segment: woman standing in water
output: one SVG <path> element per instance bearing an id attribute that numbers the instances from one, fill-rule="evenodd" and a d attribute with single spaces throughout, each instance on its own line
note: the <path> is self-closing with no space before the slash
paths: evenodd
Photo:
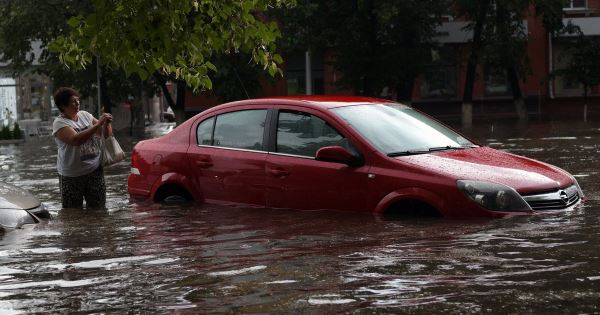
<path id="1" fill-rule="evenodd" d="M 88 112 L 79 109 L 80 105 L 79 93 L 74 89 L 66 87 L 61 87 L 53 94 L 54 102 L 61 113 L 53 122 L 53 135 L 58 148 L 57 163 L 57 168 L 63 208 L 82 208 L 84 198 L 88 207 L 104 207 L 106 199 L 106 189 L 101 161 L 101 133 L 106 137 L 112 136 L 111 122 L 113 117 L 109 114 L 102 114 L 99 120 L 95 118 Z"/>

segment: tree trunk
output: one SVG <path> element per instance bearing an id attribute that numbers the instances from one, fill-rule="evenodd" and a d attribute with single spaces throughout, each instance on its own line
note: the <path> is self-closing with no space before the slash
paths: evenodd
<path id="1" fill-rule="evenodd" d="M 154 73 L 153 76 L 156 79 L 160 86 L 164 96 L 169 106 L 170 106 L 173 110 L 175 106 L 175 102 L 174 102 L 171 94 L 167 87 L 167 82 L 166 78 L 162 75 L 158 73 Z"/>
<path id="2" fill-rule="evenodd" d="M 415 82 L 415 77 L 413 74 L 410 79 L 406 81 L 401 84 L 396 88 L 397 94 L 397 99 L 402 103 L 410 105 L 412 100 L 413 89 Z"/>
<path id="3" fill-rule="evenodd" d="M 528 118 L 527 108 L 523 98 L 519 82 L 519 75 L 517 71 L 521 58 L 518 52 L 508 49 L 501 51 L 502 61 L 505 65 L 505 70 L 513 95 L 513 101 L 518 118 L 521 123 L 527 122 Z M 514 40 L 513 36 L 515 32 L 511 27 L 511 13 L 506 3 L 502 5 L 496 4 L 496 27 L 495 31 L 499 39 L 500 43 L 509 47 Z"/>
<path id="4" fill-rule="evenodd" d="M 185 113 L 185 101 L 186 89 L 186 85 L 185 81 L 178 80 L 176 84 L 176 103 L 174 108 L 172 108 L 174 112 L 176 124 L 177 126 L 181 124 L 186 120 Z"/>
<path id="5" fill-rule="evenodd" d="M 112 100 L 109 95 L 108 90 L 108 88 L 106 80 L 104 76 L 100 76 L 100 86 L 102 91 L 104 91 L 101 95 L 102 99 L 102 103 L 100 104 L 104 107 L 103 108 L 106 113 L 112 113 L 113 104 Z"/>
<path id="6" fill-rule="evenodd" d="M 587 123 L 588 107 L 588 88 L 590 88 L 586 85 L 584 85 L 584 100 L 583 117 L 584 123 Z"/>
<path id="7" fill-rule="evenodd" d="M 176 125 L 180 125 L 181 123 L 185 121 L 184 101 L 185 97 L 185 83 L 181 84 L 179 83 L 184 81 L 178 81 L 176 89 L 176 101 L 174 101 L 171 93 L 167 87 L 167 82 L 166 78 L 162 75 L 158 73 L 154 73 L 154 77 L 159 83 L 164 96 L 170 108 L 172 109 L 175 116 Z M 160 111 L 163 111 L 162 107 Z"/>
<path id="8" fill-rule="evenodd" d="M 524 101 L 519 83 L 519 80 L 517 72 L 514 66 L 510 66 L 506 68 L 508 77 L 511 87 L 513 95 L 513 99 L 517 115 L 520 122 L 525 122 L 528 120 L 528 116 L 527 107 Z"/>
<path id="9" fill-rule="evenodd" d="M 462 116 L 462 127 L 465 129 L 471 129 L 472 125 L 472 116 L 473 104 L 472 100 L 476 73 L 476 68 L 479 61 L 479 52 L 482 45 L 482 33 L 487 11 L 489 0 L 481 1 L 477 18 L 475 22 L 471 51 L 468 62 L 463 96 L 462 109 L 461 108 Z"/>
<path id="10" fill-rule="evenodd" d="M 379 42 L 377 39 L 377 17 L 374 8 L 372 0 L 364 0 L 365 12 L 366 18 L 368 22 L 367 29 L 369 48 L 374 52 L 379 51 Z M 373 73 L 372 69 L 374 69 L 373 65 L 376 62 L 372 62 L 373 64 L 367 64 L 367 68 L 364 72 L 365 76 L 363 77 L 362 86 L 362 95 L 374 97 L 374 96 L 378 96 L 379 91 L 376 91 L 376 88 L 373 84 L 374 81 L 372 76 L 377 74 Z"/>

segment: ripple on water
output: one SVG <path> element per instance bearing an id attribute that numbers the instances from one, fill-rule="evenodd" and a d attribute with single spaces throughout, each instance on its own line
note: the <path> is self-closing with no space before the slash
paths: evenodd
<path id="1" fill-rule="evenodd" d="M 0 290 L 13 290 L 29 288 L 56 287 L 65 288 L 69 288 L 85 286 L 102 283 L 108 280 L 104 279 L 98 278 L 90 278 L 92 279 L 72 280 L 62 280 L 40 281 L 24 282 L 20 283 L 8 284 L 0 284 Z"/>
<path id="2" fill-rule="evenodd" d="M 133 256 L 129 257 L 123 257 L 106 259 L 86 261 L 76 263 L 68 264 L 61 264 L 47 265 L 46 268 L 62 270 L 69 268 L 96 269 L 94 268 L 103 269 L 113 269 L 124 268 L 130 266 L 134 263 L 141 261 L 149 260 L 155 258 L 155 256 Z"/>
<path id="3" fill-rule="evenodd" d="M 19 269 L 4 267 L 0 266 L 0 275 L 9 275 L 13 274 L 26 273 L 26 271 Z"/>
<path id="4" fill-rule="evenodd" d="M 472 314 L 487 313 L 543 314 L 552 313 L 597 313 L 600 299 L 599 228 L 598 216 L 600 188 L 596 161 L 597 137 L 589 137 L 589 125 L 584 133 L 571 132 L 577 125 L 570 125 L 558 132 L 552 123 L 525 133 L 512 128 L 503 134 L 501 128 L 476 134 L 492 146 L 554 164 L 575 174 L 585 190 L 588 200 L 583 208 L 567 213 L 556 213 L 537 217 L 494 220 L 425 220 L 390 222 L 366 216 L 324 212 L 283 211 L 207 205 L 167 205 L 129 200 L 126 192 L 127 162 L 107 170 L 107 210 L 99 212 L 80 211 L 69 214 L 61 209 L 60 196 L 54 167 L 47 169 L 57 158 L 54 144 L 0 148 L 0 174 L 4 180 L 29 188 L 51 208 L 56 216 L 48 223 L 0 234 L 0 313 L 171 313 L 194 314 L 210 310 L 216 313 L 308 313 Z M 123 137 L 125 149 L 129 150 L 134 142 Z"/>
<path id="5" fill-rule="evenodd" d="M 327 295 L 312 296 L 308 298 L 308 303 L 312 305 L 318 305 L 339 304 L 344 304 L 353 303 L 357 301 L 358 300 L 345 298 L 339 295 L 329 294 Z"/>
<path id="6" fill-rule="evenodd" d="M 217 277 L 220 276 L 233 276 L 238 275 L 255 272 L 261 270 L 263 270 L 267 268 L 266 266 L 254 266 L 252 267 L 245 268 L 234 270 L 223 271 L 215 272 L 211 272 L 206 275 Z"/>

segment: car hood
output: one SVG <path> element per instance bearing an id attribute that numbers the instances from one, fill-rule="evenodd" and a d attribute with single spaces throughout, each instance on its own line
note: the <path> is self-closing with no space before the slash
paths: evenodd
<path id="1" fill-rule="evenodd" d="M 40 202 L 37 198 L 27 191 L 21 188 L 5 183 L 0 183 L 0 209 L 31 209 L 39 206 Z"/>
<path id="2" fill-rule="evenodd" d="M 553 190 L 567 186 L 572 183 L 570 175 L 564 171 L 551 165 L 524 157 L 486 147 L 440 152 L 428 154 L 400 157 L 396 158 L 408 163 L 457 180 L 462 179 L 488 181 L 503 184 L 511 187 L 521 193 L 528 193 Z"/>

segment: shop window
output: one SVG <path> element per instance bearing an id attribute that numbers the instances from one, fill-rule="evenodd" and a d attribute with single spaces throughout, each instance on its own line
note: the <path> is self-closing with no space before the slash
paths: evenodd
<path id="1" fill-rule="evenodd" d="M 507 76 L 506 70 L 492 67 L 486 67 L 484 72 L 485 96 L 501 96 L 510 95 L 511 91 L 509 82 Z"/>
<path id="2" fill-rule="evenodd" d="M 12 125 L 17 118 L 17 92 L 15 80 L 11 78 L 0 78 L 0 128 L 7 125 Z"/>
<path id="3" fill-rule="evenodd" d="M 583 86 L 579 83 L 574 75 L 564 74 L 562 75 L 558 75 L 554 77 L 554 82 L 555 92 L 557 96 L 579 96 L 583 95 Z M 565 42 L 555 43 L 557 44 L 553 47 L 554 53 L 554 70 L 565 70 L 569 67 L 569 63 L 572 57 L 571 52 L 567 47 L 573 43 L 566 41 Z"/>
<path id="4" fill-rule="evenodd" d="M 420 87 L 422 98 L 449 98 L 457 96 L 457 77 L 456 54 L 452 47 L 443 47 L 431 50 L 431 59 L 423 74 L 423 79 Z"/>
<path id="5" fill-rule="evenodd" d="M 566 0 L 563 8 L 566 10 L 583 9 L 587 8 L 587 1 L 585 0 Z"/>

